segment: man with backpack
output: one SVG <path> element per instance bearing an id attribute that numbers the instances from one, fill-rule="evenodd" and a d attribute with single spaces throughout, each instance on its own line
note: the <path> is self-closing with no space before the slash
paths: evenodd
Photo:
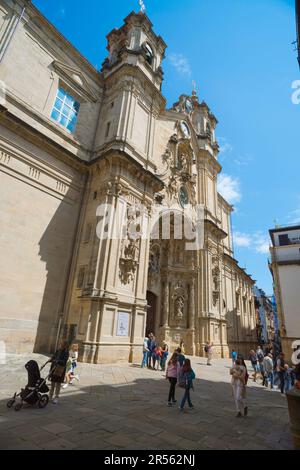
<path id="1" fill-rule="evenodd" d="M 263 366 L 264 356 L 265 358 L 264 353 L 261 347 L 262 346 L 259 346 L 256 352 L 256 353 L 258 360 L 260 371 L 263 377 L 264 371 Z"/>

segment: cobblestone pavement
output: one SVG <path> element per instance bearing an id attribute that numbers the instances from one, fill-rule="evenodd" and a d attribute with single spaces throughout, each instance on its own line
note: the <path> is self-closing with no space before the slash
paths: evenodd
<path id="1" fill-rule="evenodd" d="M 43 356 L 9 356 L 6 365 L 0 365 L 0 449 L 61 449 L 154 450 L 248 449 L 252 450 L 293 449 L 292 440 L 290 433 L 286 398 L 276 391 L 270 391 L 251 382 L 248 389 L 249 414 L 247 418 L 237 419 L 231 391 L 229 370 L 232 362 L 225 360 L 215 360 L 212 367 L 207 367 L 205 359 L 193 358 L 192 362 L 197 378 L 192 398 L 195 408 L 181 413 L 177 406 L 167 408 L 168 383 L 162 373 L 127 364 L 109 365 L 87 365 L 79 364 L 80 382 L 62 391 L 61 398 L 58 405 L 49 404 L 44 410 L 33 408 L 24 408 L 18 412 L 6 408 L 7 401 L 15 391 L 26 384 L 27 376 L 24 366 L 27 360 L 35 358 L 41 366 L 48 359 Z M 183 391 L 177 388 L 177 399 L 181 397 Z"/>

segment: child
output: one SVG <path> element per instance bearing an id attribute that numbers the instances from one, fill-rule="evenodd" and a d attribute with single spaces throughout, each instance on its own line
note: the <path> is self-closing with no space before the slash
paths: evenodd
<path id="1" fill-rule="evenodd" d="M 161 363 L 162 353 L 162 349 L 161 347 L 157 347 L 154 352 L 156 361 L 156 370 L 154 366 L 154 370 L 160 371 L 159 370 L 159 368 Z"/>
<path id="2" fill-rule="evenodd" d="M 190 409 L 194 408 L 190 397 L 190 390 L 193 389 L 193 381 L 195 378 L 195 374 L 191 366 L 191 361 L 188 359 L 186 359 L 184 364 L 181 370 L 179 386 L 185 389 L 185 392 L 181 402 L 180 408 L 178 408 L 182 411 L 183 411 L 186 401 L 188 401 L 188 404 Z"/>
<path id="3" fill-rule="evenodd" d="M 288 364 L 285 364 L 284 369 L 285 369 L 284 374 L 284 392 L 287 393 L 292 389 L 293 385 L 293 369 L 290 368 Z"/>
<path id="4" fill-rule="evenodd" d="M 168 406 L 170 407 L 177 402 L 175 398 L 175 390 L 180 370 L 180 365 L 178 361 L 178 354 L 175 352 L 172 356 L 168 364 L 166 375 L 166 379 L 169 380 L 170 384 L 169 396 L 168 401 Z"/>
<path id="5" fill-rule="evenodd" d="M 232 352 L 231 356 L 232 358 L 232 367 L 234 367 L 235 363 L 236 360 L 238 356 L 237 352 L 233 349 Z"/>
<path id="6" fill-rule="evenodd" d="M 77 368 L 78 352 L 78 344 L 72 344 L 72 345 L 69 352 L 69 358 L 67 363 L 66 376 L 65 380 L 66 382 L 63 386 L 64 389 L 68 387 L 68 385 L 73 385 L 75 379 L 79 381 L 79 375 L 75 375 L 75 369 Z"/>
<path id="7" fill-rule="evenodd" d="M 167 344 L 164 340 L 163 342 L 162 351 L 161 363 L 161 367 L 162 371 L 165 371 L 166 368 L 166 364 L 169 353 L 169 349 Z"/>

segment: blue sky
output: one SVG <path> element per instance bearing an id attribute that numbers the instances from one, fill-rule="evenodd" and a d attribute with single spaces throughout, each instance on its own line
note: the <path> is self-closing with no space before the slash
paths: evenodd
<path id="1" fill-rule="evenodd" d="M 299 124 L 300 106 L 292 103 L 292 83 L 300 78 L 300 73 L 292 43 L 296 38 L 294 0 L 145 0 L 148 15 L 153 23 L 155 32 L 163 37 L 168 46 L 166 59 L 164 63 L 165 79 L 163 90 L 169 105 L 173 104 L 181 93 L 190 93 L 192 89 L 192 79 L 196 81 L 200 99 L 204 99 L 218 119 L 217 136 L 221 147 L 220 162 L 223 167 L 223 175 L 220 180 L 220 190 L 236 207 L 233 222 L 235 237 L 235 256 L 267 293 L 272 294 L 272 281 L 268 268 L 268 230 L 274 226 L 275 222 L 282 225 L 300 221 L 299 144 Z M 108 1 L 90 0 L 84 4 L 79 0 L 33 0 L 35 4 L 47 17 L 80 51 L 98 69 L 107 55 L 105 35 L 112 29 L 121 25 L 123 19 L 130 11 L 139 9 L 138 0 L 120 0 Z"/>

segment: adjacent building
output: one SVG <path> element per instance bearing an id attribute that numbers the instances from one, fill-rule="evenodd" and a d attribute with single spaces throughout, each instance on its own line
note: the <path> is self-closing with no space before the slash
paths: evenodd
<path id="1" fill-rule="evenodd" d="M 19 0 L 0 0 L 0 78 L 6 96 L 0 107 L 0 214 L 1 220 L 0 291 L 0 340 L 5 341 L 8 352 L 51 352 L 62 338 L 80 343 L 81 359 L 88 362 L 140 361 L 144 334 L 153 331 L 160 341 L 166 340 L 173 349 L 183 341 L 188 354 L 203 355 L 206 341 L 213 342 L 216 357 L 228 357 L 230 347 L 237 347 L 246 353 L 255 342 L 255 311 L 252 289 L 254 282 L 234 258 L 231 230 L 231 215 L 233 208 L 217 191 L 217 181 L 222 168 L 218 160 L 218 145 L 215 134 L 217 120 L 206 103 L 193 92 L 190 96 L 183 94 L 170 110 L 161 91 L 166 43 L 154 31 L 149 18 L 143 13 L 130 13 L 122 27 L 108 33 L 108 54 L 99 73 L 30 2 Z M 187 250 L 187 237 L 176 234 L 176 215 L 182 216 L 187 209 L 189 214 L 189 224 L 193 230 L 202 222 L 202 244 Z M 151 230 L 163 223 L 170 228 L 170 237 L 165 237 L 160 230 Z M 122 237 L 106 235 L 111 227 Z M 159 211 L 160 217 L 154 221 L 153 208 Z M 201 221 L 198 211 L 201 206 Z"/>
<path id="2" fill-rule="evenodd" d="M 287 357 L 291 356 L 293 342 L 300 339 L 300 309 L 299 311 L 300 297 L 300 224 L 295 226 L 276 228 L 270 231 L 271 240 L 272 240 L 270 268 L 273 276 L 275 293 L 277 302 L 279 320 L 281 327 L 281 338 L 283 350 Z"/>
<path id="3" fill-rule="evenodd" d="M 263 345 L 267 345 L 271 343 L 276 343 L 279 345 L 280 341 L 279 328 L 279 323 L 278 319 L 276 301 L 274 296 L 270 297 L 266 295 L 264 291 L 256 286 L 255 285 L 254 290 L 256 312 L 257 326 L 257 340 L 258 344 Z"/>

